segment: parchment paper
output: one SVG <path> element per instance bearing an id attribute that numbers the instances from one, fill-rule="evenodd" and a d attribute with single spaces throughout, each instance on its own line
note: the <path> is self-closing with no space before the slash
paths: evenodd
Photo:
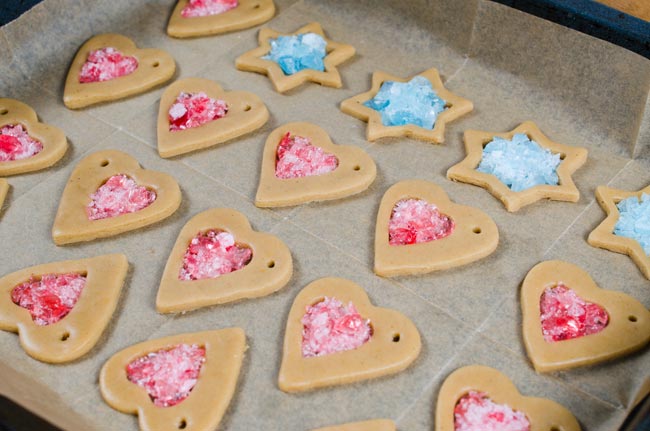
<path id="1" fill-rule="evenodd" d="M 607 364 L 542 375 L 535 374 L 522 346 L 518 289 L 526 273 L 541 260 L 562 259 L 582 266 L 601 287 L 623 291 L 650 307 L 650 284 L 627 256 L 589 247 L 585 238 L 605 216 L 593 197 L 596 186 L 605 184 L 634 191 L 650 183 L 650 61 L 618 47 L 487 0 L 394 1 L 276 0 L 278 15 L 267 25 L 281 31 L 293 31 L 311 21 L 319 21 L 331 39 L 355 45 L 358 56 L 341 66 L 343 90 L 306 85 L 285 95 L 277 94 L 265 76 L 235 70 L 234 58 L 257 45 L 257 29 L 208 38 L 175 41 L 163 32 L 175 0 L 46 0 L 19 19 L 0 29 L 0 96 L 17 98 L 34 107 L 41 119 L 65 130 L 72 147 L 64 159 L 48 170 L 8 178 L 12 188 L 0 214 L 0 275 L 39 263 L 118 252 L 127 254 L 131 267 L 119 306 L 105 335 L 91 352 L 72 364 L 53 366 L 30 359 L 20 348 L 17 335 L 0 331 L 0 392 L 67 430 L 137 430 L 137 417 L 116 412 L 102 401 L 97 386 L 99 367 L 116 351 L 143 340 L 190 331 L 239 326 L 246 330 L 249 347 L 237 390 L 220 430 L 304 430 L 351 421 L 383 417 L 395 419 L 400 430 L 432 430 L 437 393 L 446 376 L 460 366 L 476 363 L 492 366 L 506 373 L 524 395 L 549 397 L 569 407 L 586 431 L 614 430 L 621 423 L 650 371 L 649 348 Z M 261 96 L 271 112 L 271 120 L 259 131 L 218 147 L 164 161 L 156 154 L 155 122 L 162 88 L 122 101 L 72 112 L 62 105 L 63 81 L 76 50 L 88 37 L 101 32 L 119 32 L 131 37 L 139 46 L 167 49 L 177 61 L 177 77 L 205 77 L 219 82 L 228 90 L 249 90 Z M 365 287 L 375 305 L 396 308 L 411 318 L 422 333 L 424 351 L 412 367 L 395 376 L 296 395 L 283 394 L 276 386 L 286 316 L 297 292 L 314 279 L 333 275 L 346 277 Z M 286 242 L 293 254 L 295 273 L 288 286 L 272 296 L 173 316 L 157 314 L 153 305 L 167 255 L 184 223 L 196 213 L 212 207 L 232 207 L 246 214 L 255 229 L 274 233 Z M 480 262 L 456 269 L 421 276 L 383 279 L 372 274 L 374 222 L 380 198 L 391 184 L 409 178 L 426 179 L 442 186 L 455 202 L 479 207 L 492 216 L 501 230 L 498 251 Z M 127 151 L 146 168 L 172 173 L 180 183 L 184 202 L 174 216 L 150 227 L 104 240 L 64 247 L 55 247 L 49 233 L 64 185 L 78 160 L 91 152 L 111 148 Z M 540 202 L 511 215 L 485 189 L 446 180 L 445 171 L 463 158 L 462 132 L 468 128 L 504 132 L 530 118 L 553 140 L 590 149 L 588 162 L 573 176 L 582 195 L 578 203 Z M 378 178 L 367 191 L 348 199 L 266 211 L 253 206 L 265 136 L 276 127 L 289 121 L 311 121 L 327 129 L 335 143 L 356 145 L 367 150 L 378 164 Z M 368 89 L 372 72 L 378 69 L 404 77 L 436 66 L 449 89 L 474 101 L 475 111 L 449 126 L 444 146 L 404 139 L 365 140 L 365 124 L 338 111 L 341 100 Z"/>

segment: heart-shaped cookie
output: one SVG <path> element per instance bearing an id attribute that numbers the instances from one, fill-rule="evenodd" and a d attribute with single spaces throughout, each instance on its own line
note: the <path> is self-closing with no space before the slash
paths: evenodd
<path id="1" fill-rule="evenodd" d="M 577 266 L 566 262 L 554 260 L 542 262 L 531 269 L 524 280 L 521 289 L 521 304 L 523 320 L 523 336 L 526 349 L 535 369 L 539 372 L 545 372 L 592 364 L 627 354 L 640 348 L 650 342 L 650 312 L 637 300 L 623 293 L 599 288 L 590 275 Z M 547 288 L 552 288 L 561 283 L 572 290 L 583 300 L 604 308 L 608 316 L 607 325 L 599 332 L 570 339 L 552 342 L 545 341 L 540 320 L 540 299 Z"/>
<path id="2" fill-rule="evenodd" d="M 66 137 L 61 129 L 38 121 L 36 112 L 29 106 L 15 99 L 0 98 L 0 129 L 6 126 L 13 126 L 20 125 L 29 136 L 42 144 L 42 150 L 30 157 L 7 161 L 0 161 L 0 176 L 6 176 L 30 172 L 46 168 L 54 164 L 64 156 L 68 146 Z"/>
<path id="3" fill-rule="evenodd" d="M 459 401 L 471 391 L 477 392 L 487 395 L 492 402 L 506 406 L 525 415 L 530 424 L 530 431 L 580 431 L 580 426 L 571 412 L 561 405 L 548 399 L 522 396 L 509 378 L 500 372 L 492 368 L 478 365 L 473 365 L 457 369 L 447 377 L 440 390 L 436 407 L 435 426 L 435 431 L 455 431 L 455 417 L 454 410 Z"/>
<path id="4" fill-rule="evenodd" d="M 29 355 L 41 361 L 55 363 L 71 361 L 80 357 L 89 351 L 97 342 L 111 318 L 116 307 L 128 268 L 127 257 L 121 254 L 113 254 L 71 261 L 56 262 L 34 266 L 17 271 L 0 278 L 0 329 L 18 333 L 21 345 Z M 29 310 L 13 302 L 12 291 L 16 286 L 29 281 L 40 280 L 42 276 L 50 274 L 70 274 L 71 272 L 85 276 L 85 286 L 71 310 L 55 323 L 44 325 L 36 325 Z"/>
<path id="5" fill-rule="evenodd" d="M 491 254 L 497 248 L 499 237 L 498 228 L 492 219 L 479 209 L 453 203 L 442 188 L 432 183 L 421 180 L 405 180 L 397 183 L 389 188 L 382 198 L 378 212 L 375 239 L 375 257 L 374 272 L 381 276 L 391 276 L 423 273 L 450 268 L 467 264 Z M 404 245 L 391 245 L 389 241 L 389 223 L 396 204 L 405 199 L 423 200 L 436 206 L 442 214 L 450 218 L 455 225 L 453 232 L 446 237 L 426 242 Z"/>
<path id="6" fill-rule="evenodd" d="M 176 211 L 180 204 L 181 194 L 178 184 L 172 177 L 166 174 L 141 168 L 137 161 L 126 153 L 114 150 L 106 150 L 94 153 L 81 160 L 71 175 L 63 192 L 52 230 L 53 241 L 58 245 L 92 240 L 111 236 L 154 223 L 167 217 Z M 148 206 L 138 211 L 96 220 L 89 220 L 85 207 L 91 202 L 91 195 L 110 178 L 117 175 L 125 175 L 140 185 L 157 194 L 155 200 Z"/>
<path id="7" fill-rule="evenodd" d="M 102 367 L 99 380 L 101 394 L 106 402 L 113 408 L 124 413 L 137 414 L 141 431 L 175 431 L 182 429 L 189 431 L 211 431 L 217 427 L 229 404 L 235 389 L 246 347 L 246 341 L 244 331 L 238 327 L 216 330 L 182 334 L 148 341 L 131 346 L 113 355 Z M 145 389 L 127 379 L 127 365 L 141 357 L 160 350 L 172 348 L 181 344 L 199 345 L 205 349 L 205 360 L 201 367 L 197 381 L 187 398 L 175 405 L 168 407 L 156 406 Z"/>
<path id="8" fill-rule="evenodd" d="M 374 181 L 376 174 L 376 165 L 370 156 L 360 148 L 353 146 L 335 145 L 325 130 L 313 124 L 304 122 L 286 124 L 274 130 L 267 139 L 264 149 L 260 179 L 255 201 L 255 205 L 259 207 L 274 207 L 289 206 L 312 201 L 318 201 L 336 199 L 356 194 L 366 189 Z M 287 133 L 309 139 L 312 145 L 320 148 L 326 153 L 333 154 L 338 160 L 338 166 L 332 171 L 324 174 L 282 179 L 276 176 L 277 151 L 280 143 Z"/>
<path id="9" fill-rule="evenodd" d="M 239 0 L 236 7 L 223 13 L 213 15 L 194 17 L 183 17 L 182 12 L 184 8 L 188 5 L 189 0 L 179 0 L 173 11 L 168 24 L 167 33 L 170 37 L 185 38 L 211 35 L 246 29 L 263 23 L 271 19 L 275 12 L 275 6 L 273 0 Z"/>
<path id="10" fill-rule="evenodd" d="M 376 420 L 371 420 L 344 424 L 316 429 L 312 431 L 396 431 L 395 423 L 391 420 L 385 419 L 378 419 Z"/>
<path id="11" fill-rule="evenodd" d="M 252 93 L 243 91 L 225 92 L 220 85 L 210 80 L 198 78 L 187 78 L 175 82 L 166 89 L 161 98 L 157 124 L 158 150 L 161 157 L 170 157 L 215 145 L 251 132 L 263 126 L 269 118 L 268 110 L 259 97 Z M 197 93 L 202 92 L 211 98 L 226 102 L 228 112 L 222 117 L 199 126 L 182 130 L 170 130 L 169 113 L 170 109 L 181 92 L 188 93 Z"/>
<path id="12" fill-rule="evenodd" d="M 156 301 L 156 309 L 163 314 L 190 310 L 210 305 L 226 303 L 241 299 L 258 297 L 267 295 L 278 290 L 287 284 L 291 277 L 293 269 L 290 251 L 280 239 L 272 235 L 253 231 L 246 217 L 241 213 L 232 209 L 220 208 L 201 212 L 188 221 L 181 231 L 169 257 L 162 277 Z M 238 245 L 250 248 L 253 257 L 243 268 L 212 278 L 193 279 L 187 280 L 179 278 L 184 265 L 184 256 L 192 240 L 198 235 L 212 230 L 231 233 Z"/>
<path id="13" fill-rule="evenodd" d="M 394 310 L 372 306 L 365 291 L 358 285 L 346 279 L 329 277 L 316 280 L 308 285 L 297 295 L 288 316 L 285 334 L 282 363 L 279 374 L 279 388 L 286 392 L 306 391 L 321 387 L 348 383 L 396 373 L 405 369 L 418 357 L 421 347 L 420 335 L 414 324 L 404 315 Z M 355 349 L 337 352 L 320 356 L 303 357 L 302 348 L 303 318 L 308 307 L 319 303 L 326 298 L 334 298 L 346 305 L 351 302 L 363 319 L 368 319 L 371 330 L 370 339 Z"/>
<path id="14" fill-rule="evenodd" d="M 156 49 L 139 49 L 131 39 L 118 34 L 100 34 L 91 38 L 81 46 L 70 66 L 66 80 L 63 100 L 65 105 L 72 110 L 103 102 L 111 101 L 142 93 L 171 79 L 174 74 L 176 68 L 174 59 L 164 51 Z M 135 57 L 138 63 L 137 67 L 132 73 L 106 81 L 81 83 L 79 78 L 83 66 L 86 62 L 91 51 L 99 50 L 107 47 L 116 48 L 123 56 Z"/>

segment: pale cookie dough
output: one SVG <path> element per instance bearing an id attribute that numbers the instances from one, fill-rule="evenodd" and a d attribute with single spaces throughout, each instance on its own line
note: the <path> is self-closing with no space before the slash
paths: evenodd
<path id="1" fill-rule="evenodd" d="M 266 123 L 269 117 L 269 113 L 265 105 L 258 96 L 252 93 L 243 91 L 224 91 L 220 85 L 210 80 L 198 78 L 186 78 L 175 82 L 167 88 L 161 97 L 157 124 L 158 146 L 158 151 L 161 157 L 170 157 L 208 147 L 233 139 L 258 129 Z M 190 93 L 205 92 L 210 98 L 224 100 L 229 108 L 224 117 L 214 120 L 197 127 L 174 131 L 169 131 L 169 110 L 181 92 Z"/>
<path id="2" fill-rule="evenodd" d="M 458 369 L 448 376 L 441 388 L 438 397 L 435 419 L 435 431 L 454 431 L 454 409 L 459 400 L 469 392 L 474 391 L 485 393 L 494 403 L 505 404 L 516 411 L 523 412 L 526 416 L 530 423 L 530 431 L 580 431 L 579 424 L 571 412 L 561 405 L 548 399 L 522 396 L 509 378 L 495 369 L 479 365 L 473 365 Z"/>
<path id="3" fill-rule="evenodd" d="M 337 199 L 355 194 L 367 189 L 376 177 L 376 165 L 370 156 L 360 148 L 353 146 L 335 145 L 325 130 L 313 124 L 304 122 L 286 124 L 274 130 L 267 138 L 263 153 L 260 180 L 254 204 L 259 207 L 279 207 L 296 205 L 307 202 Z M 312 145 L 322 148 L 326 152 L 336 156 L 339 163 L 336 169 L 325 174 L 283 179 L 275 176 L 278 145 L 286 133 L 309 138 Z"/>
<path id="4" fill-rule="evenodd" d="M 272 235 L 253 231 L 245 215 L 232 209 L 220 208 L 201 212 L 188 221 L 181 231 L 171 252 L 164 270 L 156 300 L 156 309 L 163 314 L 190 310 L 210 305 L 226 303 L 242 299 L 265 296 L 278 290 L 285 286 L 291 278 L 293 270 L 291 253 L 285 244 L 278 238 Z M 252 251 L 252 259 L 247 265 L 240 269 L 217 277 L 198 280 L 179 280 L 179 273 L 183 265 L 183 257 L 191 241 L 199 232 L 203 233 L 210 230 L 219 230 L 231 233 L 237 243 L 249 247 Z"/>
<path id="5" fill-rule="evenodd" d="M 345 100 L 340 104 L 340 109 L 345 113 L 368 123 L 365 135 L 370 142 L 385 137 L 410 137 L 438 144 L 443 143 L 446 124 L 472 111 L 473 107 L 472 102 L 453 93 L 446 89 L 441 80 L 437 69 L 431 68 L 417 75 L 425 78 L 429 81 L 439 97 L 446 101 L 446 109 L 438 115 L 433 129 L 428 129 L 412 124 L 401 126 L 383 126 L 380 112 L 362 104 L 373 98 L 379 91 L 382 84 L 387 81 L 404 82 L 410 81 L 413 77 L 401 78 L 379 71 L 374 72 L 372 76 L 372 85 L 370 90 Z"/>
<path id="6" fill-rule="evenodd" d="M 620 215 L 617 205 L 620 201 L 633 196 L 640 198 L 643 193 L 650 194 L 650 185 L 638 191 L 627 191 L 611 188 L 604 186 L 599 186 L 596 190 L 596 197 L 598 202 L 605 212 L 607 216 L 596 229 L 591 232 L 588 238 L 588 243 L 593 246 L 606 249 L 615 252 L 629 255 L 645 276 L 646 278 L 650 279 L 650 256 L 647 255 L 639 243 L 635 239 L 614 234 L 614 229 Z"/>
<path id="7" fill-rule="evenodd" d="M 2 210 L 2 206 L 6 197 L 8 193 L 9 188 L 9 184 L 4 178 L 0 178 L 0 210 Z"/>
<path id="8" fill-rule="evenodd" d="M 148 341 L 131 346 L 113 355 L 102 367 L 99 379 L 100 391 L 106 403 L 120 412 L 137 415 L 140 429 L 144 431 L 176 431 L 180 429 L 195 431 L 212 431 L 218 426 L 233 396 L 246 348 L 246 338 L 243 330 L 238 327 L 216 330 L 182 334 Z M 126 365 L 149 353 L 172 347 L 182 343 L 199 345 L 205 348 L 205 361 L 202 365 L 198 380 L 187 398 L 178 404 L 170 407 L 158 407 L 153 403 L 145 389 L 127 379 Z"/>
<path id="9" fill-rule="evenodd" d="M 289 392 L 306 391 L 326 386 L 339 385 L 396 373 L 406 369 L 419 355 L 421 348 L 420 334 L 412 322 L 404 315 L 394 310 L 373 306 L 364 290 L 352 281 L 340 278 L 329 277 L 319 279 L 309 284 L 297 295 L 288 316 L 285 334 L 282 363 L 279 374 L 279 386 L 282 391 Z M 346 305 L 351 301 L 364 319 L 369 319 L 373 332 L 369 341 L 355 349 L 314 357 L 303 357 L 301 350 L 303 325 L 301 321 L 307 307 L 319 302 L 326 297 L 334 297 Z"/>
<path id="10" fill-rule="evenodd" d="M 424 273 L 464 265 L 487 256 L 496 249 L 499 239 L 498 228 L 492 219 L 479 209 L 451 202 L 443 189 L 435 184 L 422 180 L 405 180 L 397 183 L 389 188 L 384 195 L 378 210 L 375 238 L 375 256 L 374 271 L 377 275 L 389 277 L 399 275 Z M 389 245 L 389 223 L 393 209 L 396 203 L 404 199 L 421 199 L 437 206 L 441 213 L 450 217 L 455 223 L 455 229 L 449 236 L 428 242 L 406 245 Z"/>
<path id="11" fill-rule="evenodd" d="M 579 201 L 579 192 L 573 181 L 572 176 L 586 161 L 588 152 L 585 148 L 569 146 L 552 141 L 542 133 L 535 123 L 528 121 L 523 123 L 513 130 L 506 133 L 496 133 L 471 130 L 464 132 L 464 140 L 467 155 L 465 159 L 447 170 L 447 178 L 453 181 L 459 181 L 479 186 L 484 188 L 501 201 L 509 212 L 514 212 L 525 206 L 543 199 L 562 201 L 575 202 Z M 481 172 L 476 170 L 482 158 L 483 148 L 496 137 L 511 140 L 515 134 L 524 133 L 543 148 L 548 149 L 554 153 L 560 153 L 562 161 L 557 168 L 557 173 L 559 180 L 559 185 L 539 185 L 517 192 L 512 191 L 509 187 L 493 175 Z"/>
<path id="12" fill-rule="evenodd" d="M 74 360 L 84 355 L 96 344 L 110 320 L 116 307 L 128 268 L 127 258 L 121 253 L 71 261 L 56 262 L 34 266 L 17 271 L 0 278 L 0 329 L 18 333 L 21 345 L 28 354 L 38 360 L 51 363 L 60 363 Z M 14 303 L 11 298 L 11 290 L 16 286 L 27 281 L 32 277 L 39 277 L 45 274 L 62 274 L 64 273 L 77 273 L 86 275 L 86 284 L 77 302 L 70 312 L 56 323 L 44 326 L 40 326 L 34 323 L 28 310 Z"/>
<path id="13" fill-rule="evenodd" d="M 327 427 L 311 430 L 314 431 L 396 431 L 395 423 L 391 420 L 385 419 L 376 419 L 378 420 L 373 420 L 351 423 Z"/>
<path id="14" fill-rule="evenodd" d="M 181 197 L 180 189 L 175 179 L 164 173 L 143 169 L 136 160 L 126 153 L 114 150 L 106 150 L 94 153 L 81 160 L 71 175 L 63 192 L 52 230 L 52 236 L 55 244 L 60 245 L 85 241 L 112 236 L 155 223 L 173 214 L 180 205 Z M 100 220 L 89 220 L 86 213 L 86 206 L 91 200 L 91 196 L 109 177 L 123 173 L 140 185 L 156 192 L 157 197 L 153 203 L 138 211 Z"/>
<path id="15" fill-rule="evenodd" d="M 541 262 L 530 270 L 523 282 L 521 289 L 521 305 L 523 320 L 523 339 L 529 357 L 536 371 L 547 372 L 593 364 L 628 354 L 645 346 L 650 340 L 650 312 L 636 299 L 619 292 L 599 288 L 590 275 L 576 265 L 557 260 Z M 594 303 L 604 308 L 609 317 L 607 326 L 599 332 L 571 339 L 552 342 L 545 342 L 540 321 L 540 299 L 546 288 L 555 286 L 559 282 L 563 283 L 585 301 Z"/>
<path id="16" fill-rule="evenodd" d="M 283 93 L 297 87 L 306 82 L 313 82 L 326 86 L 338 88 L 342 87 L 342 81 L 337 66 L 354 56 L 355 48 L 350 45 L 334 42 L 326 37 L 320 24 L 314 22 L 307 25 L 290 34 L 284 34 L 268 28 L 262 28 L 259 33 L 259 47 L 249 51 L 237 58 L 236 67 L 240 70 L 266 74 L 272 82 L 276 91 Z M 323 37 L 327 43 L 326 51 L 327 55 L 324 59 L 325 71 L 321 71 L 310 69 L 305 69 L 291 75 L 285 75 L 279 65 L 273 61 L 260 58 L 270 52 L 270 39 L 275 39 L 281 36 L 291 36 L 306 33 L 315 33 Z"/>
<path id="17" fill-rule="evenodd" d="M 133 41 L 126 37 L 118 34 L 101 34 L 91 38 L 81 46 L 70 66 L 66 80 L 63 100 L 65 105 L 72 110 L 103 102 L 111 101 L 142 93 L 171 79 L 174 74 L 176 68 L 174 59 L 164 51 L 156 49 L 138 49 Z M 84 83 L 79 83 L 79 74 L 91 51 L 100 49 L 110 47 L 115 48 L 125 55 L 135 57 L 138 61 L 138 67 L 133 73 L 107 81 Z"/>
<path id="18" fill-rule="evenodd" d="M 213 35 L 234 31 L 246 29 L 263 23 L 271 19 L 275 13 L 275 6 L 273 0 L 239 0 L 237 7 L 226 12 L 214 15 L 199 17 L 185 18 L 180 14 L 190 0 L 179 0 L 176 5 L 170 18 L 167 29 L 167 35 L 178 38 L 184 38 Z"/>
<path id="19" fill-rule="evenodd" d="M 54 126 L 39 122 L 35 111 L 27 105 L 17 100 L 8 98 L 0 98 L 0 128 L 9 125 L 21 125 L 32 138 L 41 142 L 43 149 L 38 153 L 26 159 L 0 162 L 0 176 L 6 176 L 30 172 L 50 167 L 63 157 L 68 147 L 66 136 L 62 130 Z"/>

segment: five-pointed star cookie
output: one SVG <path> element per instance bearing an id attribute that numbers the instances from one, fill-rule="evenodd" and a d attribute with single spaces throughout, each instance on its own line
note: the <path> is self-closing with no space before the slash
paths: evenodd
<path id="1" fill-rule="evenodd" d="M 236 59 L 236 66 L 239 70 L 255 72 L 267 75 L 277 91 L 282 93 L 299 86 L 308 81 L 314 82 L 326 86 L 338 88 L 342 87 L 342 81 L 337 66 L 355 55 L 355 48 L 350 45 L 335 42 L 327 38 L 320 24 L 315 22 L 307 25 L 290 34 L 284 34 L 268 28 L 262 28 L 259 33 L 259 47 L 245 53 Z M 312 69 L 305 69 L 291 75 L 286 75 L 275 61 L 261 58 L 271 51 L 270 39 L 276 39 L 280 36 L 293 36 L 306 33 L 314 33 L 320 35 L 327 42 L 326 51 L 327 55 L 323 60 L 326 71 L 320 71 Z"/>
<path id="2" fill-rule="evenodd" d="M 372 78 L 372 86 L 369 91 L 352 97 L 343 101 L 340 107 L 343 112 L 368 123 L 366 136 L 370 142 L 383 137 L 395 137 L 406 136 L 439 144 L 444 142 L 444 135 L 446 123 L 450 122 L 472 111 L 473 107 L 472 102 L 451 92 L 444 87 L 437 69 L 431 68 L 417 75 L 426 78 L 431 84 L 438 96 L 446 102 L 445 110 L 439 114 L 432 130 L 412 124 L 400 126 L 387 126 L 383 125 L 380 112 L 364 105 L 366 101 L 371 100 L 379 91 L 382 84 L 387 81 L 402 82 L 407 82 L 416 77 L 401 78 L 379 71 L 374 72 Z"/>
<path id="3" fill-rule="evenodd" d="M 644 194 L 650 194 L 650 185 L 638 191 L 626 191 L 603 186 L 599 186 L 596 190 L 596 197 L 598 202 L 607 215 L 597 228 L 592 231 L 588 238 L 588 243 L 593 246 L 628 255 L 636 264 L 644 275 L 650 279 L 650 257 L 647 255 L 639 242 L 632 238 L 627 237 L 614 234 L 614 228 L 619 219 L 620 214 L 617 205 L 621 201 L 633 196 L 639 198 Z"/>

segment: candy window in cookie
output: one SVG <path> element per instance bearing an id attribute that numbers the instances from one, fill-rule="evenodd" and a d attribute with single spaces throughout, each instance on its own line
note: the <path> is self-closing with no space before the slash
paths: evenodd
<path id="1" fill-rule="evenodd" d="M 389 241 L 390 245 L 407 245 L 428 242 L 447 237 L 453 233 L 455 226 L 454 221 L 448 216 L 440 212 L 436 205 L 432 204 L 420 199 L 404 199 L 397 202 L 393 208 L 389 223 Z"/>
<path id="2" fill-rule="evenodd" d="M 120 51 L 113 47 L 108 47 L 95 50 L 90 52 L 86 61 L 83 65 L 79 77 L 79 83 L 85 83 L 100 82 L 112 80 L 133 73 L 138 67 L 138 61 L 135 57 L 123 55 Z"/>
<path id="3" fill-rule="evenodd" d="M 280 66 L 285 75 L 292 75 L 302 70 L 309 69 L 320 71 L 325 71 L 324 59 L 327 54 L 326 49 L 327 43 L 323 37 L 315 33 L 300 34 L 284 36 L 269 40 L 271 48 L 269 54 L 262 57 L 262 59 L 274 61 Z"/>
<path id="4" fill-rule="evenodd" d="M 505 404 L 498 404 L 492 401 L 485 392 L 471 391 L 459 399 L 454 409 L 454 431 L 529 431 L 531 427 L 529 421 L 524 413 L 514 410 L 509 406 Z"/>
<path id="5" fill-rule="evenodd" d="M 197 234 L 191 241 L 183 258 L 183 264 L 178 275 L 178 280 L 198 280 L 218 277 L 244 268 L 251 261 L 253 254 L 251 248 L 236 243 L 234 237 L 231 233 L 212 229 L 206 232 Z"/>
<path id="6" fill-rule="evenodd" d="M 184 18 L 189 18 L 219 15 L 237 7 L 239 3 L 238 0 L 189 0 L 186 6 L 182 10 L 180 15 Z"/>
<path id="7" fill-rule="evenodd" d="M 98 220 L 117 216 L 142 210 L 150 205 L 155 201 L 157 196 L 155 192 L 137 184 L 133 179 L 123 174 L 118 174 L 112 176 L 90 196 L 91 201 L 86 207 L 86 212 L 89 220 Z"/>
<path id="8" fill-rule="evenodd" d="M 619 217 L 613 231 L 615 235 L 626 237 L 636 240 L 641 246 L 646 255 L 650 256 L 650 194 L 642 193 L 640 198 L 636 196 L 632 196 L 618 202 L 616 206 L 619 212 Z"/>
<path id="9" fill-rule="evenodd" d="M 20 160 L 26 159 L 34 156 L 43 150 L 43 145 L 40 141 L 36 140 L 29 136 L 26 129 L 19 123 L 14 125 L 5 125 L 0 128 L 0 162 Z"/>
<path id="10" fill-rule="evenodd" d="M 335 155 L 326 152 L 320 147 L 313 145 L 308 137 L 293 135 L 288 131 L 283 137 L 277 148 L 275 176 L 281 179 L 297 178 L 324 174 L 334 171 L 338 166 L 339 161 Z"/>
<path id="11" fill-rule="evenodd" d="M 184 130 L 201 126 L 214 120 L 224 117 L 228 111 L 228 105 L 224 100 L 211 98 L 205 92 L 191 93 L 181 92 L 178 96 L 168 112 L 169 130 L 174 131 Z"/>

